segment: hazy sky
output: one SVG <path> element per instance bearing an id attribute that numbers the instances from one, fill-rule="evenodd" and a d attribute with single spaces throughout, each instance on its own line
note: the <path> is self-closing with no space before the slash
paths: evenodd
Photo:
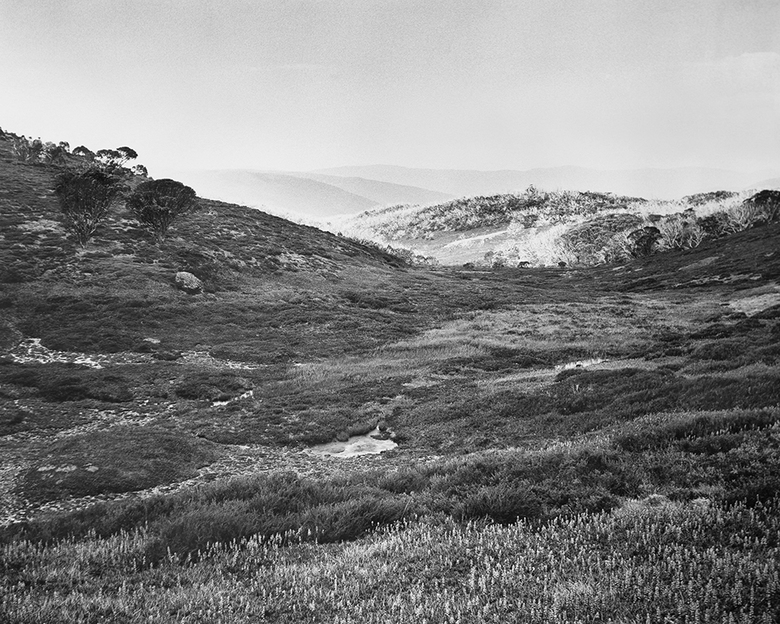
<path id="1" fill-rule="evenodd" d="M 523 169 L 542 166 L 575 165 L 605 168 L 708 166 L 749 170 L 780 168 L 780 0 L 111 0 L 0 0 L 0 125 L 6 130 L 98 148 L 131 145 L 155 177 L 167 167 L 298 169 L 377 163 L 436 168 Z"/>

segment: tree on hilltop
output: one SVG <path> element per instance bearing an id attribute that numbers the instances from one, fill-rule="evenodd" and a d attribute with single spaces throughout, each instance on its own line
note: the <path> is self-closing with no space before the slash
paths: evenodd
<path id="1" fill-rule="evenodd" d="M 97 163 L 110 173 L 116 172 L 122 170 L 127 162 L 136 159 L 138 155 L 136 151 L 129 147 L 124 146 L 114 149 L 100 149 L 95 155 L 95 159 Z"/>
<path id="2" fill-rule="evenodd" d="M 73 149 L 72 153 L 77 156 L 84 158 L 89 161 L 93 161 L 95 158 L 95 153 L 85 146 L 81 145 Z"/>
<path id="3" fill-rule="evenodd" d="M 170 224 L 179 217 L 197 208 L 196 194 L 193 189 L 177 181 L 169 179 L 150 180 L 139 185 L 127 200 L 126 205 L 134 214 L 140 223 L 153 233 L 159 243 L 165 239 Z"/>
<path id="4" fill-rule="evenodd" d="M 76 237 L 83 249 L 101 222 L 106 218 L 111 204 L 123 189 L 116 179 L 97 169 L 91 169 L 82 173 L 67 171 L 58 176 L 54 189 L 59 201 L 61 210 L 65 218 L 65 225 Z"/>

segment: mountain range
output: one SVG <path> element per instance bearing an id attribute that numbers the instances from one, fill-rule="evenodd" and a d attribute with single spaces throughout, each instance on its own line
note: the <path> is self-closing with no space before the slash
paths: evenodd
<path id="1" fill-rule="evenodd" d="M 523 171 L 509 170 L 494 171 L 427 169 L 382 165 L 341 167 L 301 172 L 292 171 L 226 170 L 177 170 L 166 174 L 177 178 L 196 188 L 201 195 L 241 204 L 300 219 L 317 220 L 343 214 L 353 214 L 383 206 L 398 204 L 432 204 L 459 197 L 496 194 L 522 191 L 532 185 L 540 189 L 609 192 L 621 195 L 659 199 L 673 199 L 696 193 L 718 190 L 742 190 L 748 188 L 779 188 L 780 182 L 776 171 L 743 172 L 710 168 L 693 168 L 602 170 L 571 166 L 533 169 Z"/>

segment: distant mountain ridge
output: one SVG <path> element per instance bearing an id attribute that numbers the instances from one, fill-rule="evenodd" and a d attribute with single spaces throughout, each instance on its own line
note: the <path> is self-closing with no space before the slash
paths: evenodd
<path id="1" fill-rule="evenodd" d="M 678 199 L 687 195 L 718 190 L 740 191 L 749 188 L 773 188 L 780 179 L 775 171 L 743 172 L 709 168 L 643 169 L 610 171 L 571 166 L 532 169 L 525 171 L 506 170 L 496 171 L 419 169 L 387 165 L 371 165 L 306 171 L 212 170 L 176 170 L 169 174 L 197 189 L 202 195 L 257 208 L 298 219 L 318 221 L 392 205 L 421 205 L 438 204 L 457 198 L 521 192 L 531 186 L 548 191 L 562 190 L 599 192 L 651 199 Z"/>
<path id="2" fill-rule="evenodd" d="M 490 171 L 419 169 L 385 165 L 342 167 L 318 170 L 317 173 L 335 176 L 358 176 L 391 183 L 408 185 L 430 189 L 456 196 L 470 196 L 517 192 L 531 185 L 547 190 L 594 191 L 661 199 L 675 199 L 686 195 L 717 190 L 742 190 L 759 179 L 775 175 L 770 171 L 747 173 L 713 168 L 641 169 L 607 171 L 575 166 L 538 168 L 522 171 L 510 170 Z"/>
<path id="3" fill-rule="evenodd" d="M 323 218 L 338 214 L 351 214 L 389 204 L 404 203 L 424 204 L 445 201 L 454 197 L 449 194 L 426 189 L 351 176 L 330 176 L 325 174 L 298 172 L 274 172 L 250 170 L 176 170 L 172 175 L 198 189 L 200 195 L 293 216 Z"/>

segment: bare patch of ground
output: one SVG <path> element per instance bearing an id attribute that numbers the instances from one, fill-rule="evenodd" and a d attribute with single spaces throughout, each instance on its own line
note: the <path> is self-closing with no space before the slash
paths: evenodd
<path id="1" fill-rule="evenodd" d="M 759 294 L 755 294 L 742 297 L 729 302 L 729 306 L 735 310 L 751 316 L 768 308 L 780 305 L 780 287 L 776 284 L 772 284 L 757 290 L 763 291 Z M 765 291 L 770 290 L 770 292 Z"/>

